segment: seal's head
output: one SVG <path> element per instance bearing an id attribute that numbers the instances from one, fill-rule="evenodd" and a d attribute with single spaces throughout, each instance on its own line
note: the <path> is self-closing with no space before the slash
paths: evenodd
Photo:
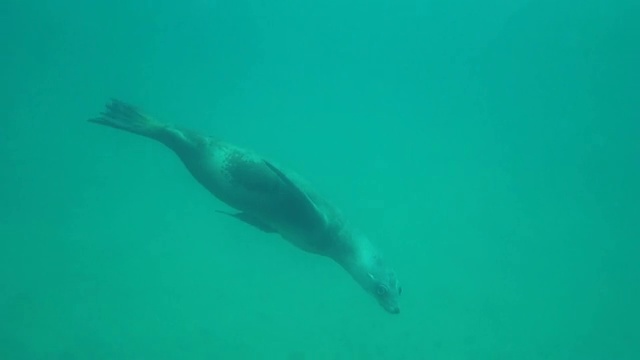
<path id="1" fill-rule="evenodd" d="M 395 314 L 400 314 L 399 299 L 402 292 L 402 288 L 399 283 L 394 270 L 388 266 L 377 249 L 373 245 L 365 235 L 351 227 L 345 226 L 339 231 L 333 232 L 339 236 L 334 242 L 342 245 L 333 248 L 330 256 L 345 268 L 364 290 L 373 296 L 377 301 L 388 313 Z"/>
<path id="2" fill-rule="evenodd" d="M 361 247 L 355 258 L 348 257 L 349 261 L 343 262 L 343 265 L 365 291 L 371 294 L 388 313 L 395 314 L 400 314 L 399 302 L 399 298 L 402 292 L 402 288 L 396 276 L 396 273 L 389 267 L 378 253 L 368 246 Z"/>
<path id="3" fill-rule="evenodd" d="M 368 272 L 368 280 L 366 284 L 363 284 L 366 288 L 386 311 L 392 314 L 399 314 L 400 310 L 398 303 L 399 297 L 402 293 L 402 289 L 396 277 L 395 272 L 384 267 L 382 267 L 378 271 Z"/>

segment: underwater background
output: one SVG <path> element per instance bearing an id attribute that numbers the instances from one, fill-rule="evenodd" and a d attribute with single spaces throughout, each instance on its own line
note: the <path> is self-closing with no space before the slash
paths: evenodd
<path id="1" fill-rule="evenodd" d="M 2 0 L 0 8 L 0 360 L 37 359 L 587 359 L 616 360 L 640 359 L 640 70 L 640 3 L 636 1 L 554 1 L 386 0 L 318 1 L 246 0 L 68 1 Z M 403 287 L 400 315 L 388 315 L 341 268 L 328 259 L 301 252 L 284 241 L 215 212 L 226 207 L 206 192 L 167 148 L 146 139 L 88 123 L 112 96 L 133 103 L 154 117 L 248 147 L 299 172 L 373 239 L 397 272 Z"/>

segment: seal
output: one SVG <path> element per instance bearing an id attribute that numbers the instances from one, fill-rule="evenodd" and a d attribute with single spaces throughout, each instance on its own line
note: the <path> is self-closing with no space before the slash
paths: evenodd
<path id="1" fill-rule="evenodd" d="M 132 105 L 113 98 L 98 117 L 89 119 L 90 122 L 122 130 L 158 141 L 174 151 L 195 179 L 213 195 L 236 211 L 219 211 L 267 233 L 277 234 L 303 251 L 332 259 L 346 270 L 365 291 L 373 296 L 386 311 L 397 315 L 400 311 L 398 303 L 402 290 L 395 273 L 387 264 L 379 251 L 365 234 L 349 223 L 339 210 L 318 194 L 307 181 L 294 172 L 286 169 L 250 150 L 241 148 L 222 140 L 158 121 L 140 111 Z"/>

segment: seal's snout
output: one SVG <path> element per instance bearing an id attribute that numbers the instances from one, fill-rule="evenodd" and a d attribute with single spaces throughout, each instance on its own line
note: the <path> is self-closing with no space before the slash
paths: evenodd
<path id="1" fill-rule="evenodd" d="M 394 298 L 385 298 L 383 299 L 379 299 L 379 302 L 382 307 L 387 313 L 394 314 L 399 314 L 400 312 L 400 308 L 396 299 Z"/>
<path id="2" fill-rule="evenodd" d="M 400 308 L 397 306 L 391 306 L 386 309 L 389 313 L 394 314 L 399 314 L 400 312 Z"/>

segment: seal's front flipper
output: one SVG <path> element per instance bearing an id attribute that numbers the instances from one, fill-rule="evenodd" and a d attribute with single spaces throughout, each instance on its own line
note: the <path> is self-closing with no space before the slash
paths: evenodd
<path id="1" fill-rule="evenodd" d="M 217 212 L 231 216 L 240 220 L 267 233 L 277 233 L 277 231 L 271 227 L 255 217 L 247 213 L 242 212 L 234 214 L 225 211 L 217 210 Z"/>
<path id="2" fill-rule="evenodd" d="M 282 171 L 266 160 L 263 160 L 267 167 L 268 167 L 287 185 L 293 196 L 294 210 L 298 216 L 301 215 L 308 221 L 317 226 L 323 226 L 325 223 L 325 219 L 321 212 L 311 198 L 286 175 Z"/>

